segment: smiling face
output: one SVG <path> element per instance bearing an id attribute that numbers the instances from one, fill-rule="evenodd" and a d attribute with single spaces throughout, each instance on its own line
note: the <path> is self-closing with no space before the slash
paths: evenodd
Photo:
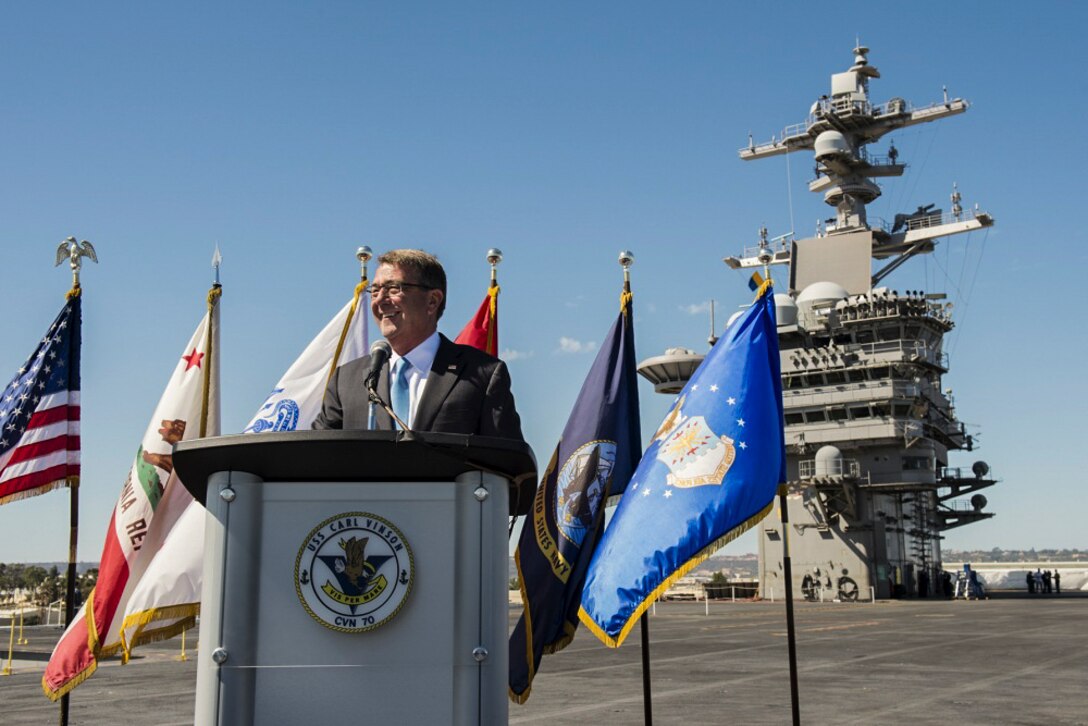
<path id="1" fill-rule="evenodd" d="M 381 264 L 378 269 L 372 284 L 376 289 L 388 283 L 407 283 L 396 296 L 383 291 L 378 297 L 371 297 L 371 310 L 383 335 L 398 355 L 405 355 L 425 340 L 437 330 L 437 322 L 443 296 L 442 290 L 419 287 L 420 282 L 414 272 L 395 265 Z"/>

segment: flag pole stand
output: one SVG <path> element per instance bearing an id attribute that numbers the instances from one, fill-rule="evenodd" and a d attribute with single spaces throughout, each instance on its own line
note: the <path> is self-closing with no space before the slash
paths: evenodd
<path id="1" fill-rule="evenodd" d="M 12 666 L 13 656 L 14 638 L 15 626 L 14 617 L 12 617 L 9 624 L 10 635 L 9 636 L 9 645 L 7 663 L 1 671 L 0 669 L 0 676 L 9 676 L 13 674 Z"/>
<path id="2" fill-rule="evenodd" d="M 69 559 L 67 573 L 65 613 L 65 630 L 71 625 L 75 614 L 74 602 L 76 571 L 76 558 L 78 534 L 79 496 L 79 479 L 74 479 L 69 483 L 70 495 L 70 526 Z M 69 693 L 65 693 L 60 700 L 60 707 L 59 722 L 60 726 L 67 726 L 69 713 Z"/>
<path id="3" fill-rule="evenodd" d="M 787 620 L 787 631 L 792 719 L 794 726 L 800 726 L 798 680 L 796 650 L 795 625 L 793 603 L 792 571 L 789 550 L 787 492 L 786 485 L 782 484 L 779 488 L 779 502 L 782 530 L 783 552 L 783 565 L 785 585 L 785 600 Z"/>
<path id="4" fill-rule="evenodd" d="M 646 726 L 652 726 L 652 706 L 650 680 L 649 642 L 648 619 L 647 613 L 643 612 L 640 619 L 641 640 L 642 650 L 643 698 L 644 706 L 644 722 Z"/>

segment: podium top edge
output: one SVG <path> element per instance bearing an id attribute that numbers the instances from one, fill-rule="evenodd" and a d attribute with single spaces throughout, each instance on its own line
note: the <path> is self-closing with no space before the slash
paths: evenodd
<path id="1" fill-rule="evenodd" d="M 531 448 L 524 441 L 473 435 L 425 432 L 337 430 L 309 430 L 303 431 L 229 435 L 184 441 L 174 445 L 173 464 L 181 481 L 196 500 L 205 504 L 208 477 L 219 471 L 245 471 L 268 481 L 288 481 L 451 480 L 468 471 L 481 470 L 499 474 L 510 480 L 511 514 L 523 514 L 528 512 L 536 485 L 536 460 Z"/>

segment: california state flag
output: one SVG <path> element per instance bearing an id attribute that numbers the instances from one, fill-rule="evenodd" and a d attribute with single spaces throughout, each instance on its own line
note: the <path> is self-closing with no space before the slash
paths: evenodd
<path id="1" fill-rule="evenodd" d="M 54 649 L 42 680 L 43 692 L 55 701 L 94 673 L 99 658 L 117 653 L 122 647 L 120 636 L 125 607 L 157 553 L 171 536 L 192 499 L 173 471 L 171 447 L 179 441 L 219 434 L 219 300 L 221 289 L 217 284 L 208 294 L 208 310 L 181 354 L 139 446 L 115 506 L 103 548 L 97 585 Z"/>
<path id="2" fill-rule="evenodd" d="M 206 512 L 204 507 L 190 498 L 188 507 L 170 530 L 124 608 L 121 637 L 126 660 L 132 648 L 145 643 L 171 637 L 195 624 L 194 619 L 199 612 L 202 586 L 204 528 Z M 362 356 L 367 352 L 368 318 L 365 302 L 359 303 L 367 288 L 365 279 L 357 288 L 354 296 L 312 341 L 274 387 L 270 395 L 247 426 L 244 432 L 307 430 L 320 411 L 327 380 L 333 367 Z"/>

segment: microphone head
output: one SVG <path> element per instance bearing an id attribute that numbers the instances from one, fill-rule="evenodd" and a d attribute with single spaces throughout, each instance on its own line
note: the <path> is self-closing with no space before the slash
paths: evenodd
<path id="1" fill-rule="evenodd" d="M 385 366 L 389 360 L 392 352 L 390 344 L 385 339 L 380 339 L 371 344 L 370 353 L 369 369 L 365 381 L 366 387 L 373 393 L 376 388 L 380 372 Z"/>

